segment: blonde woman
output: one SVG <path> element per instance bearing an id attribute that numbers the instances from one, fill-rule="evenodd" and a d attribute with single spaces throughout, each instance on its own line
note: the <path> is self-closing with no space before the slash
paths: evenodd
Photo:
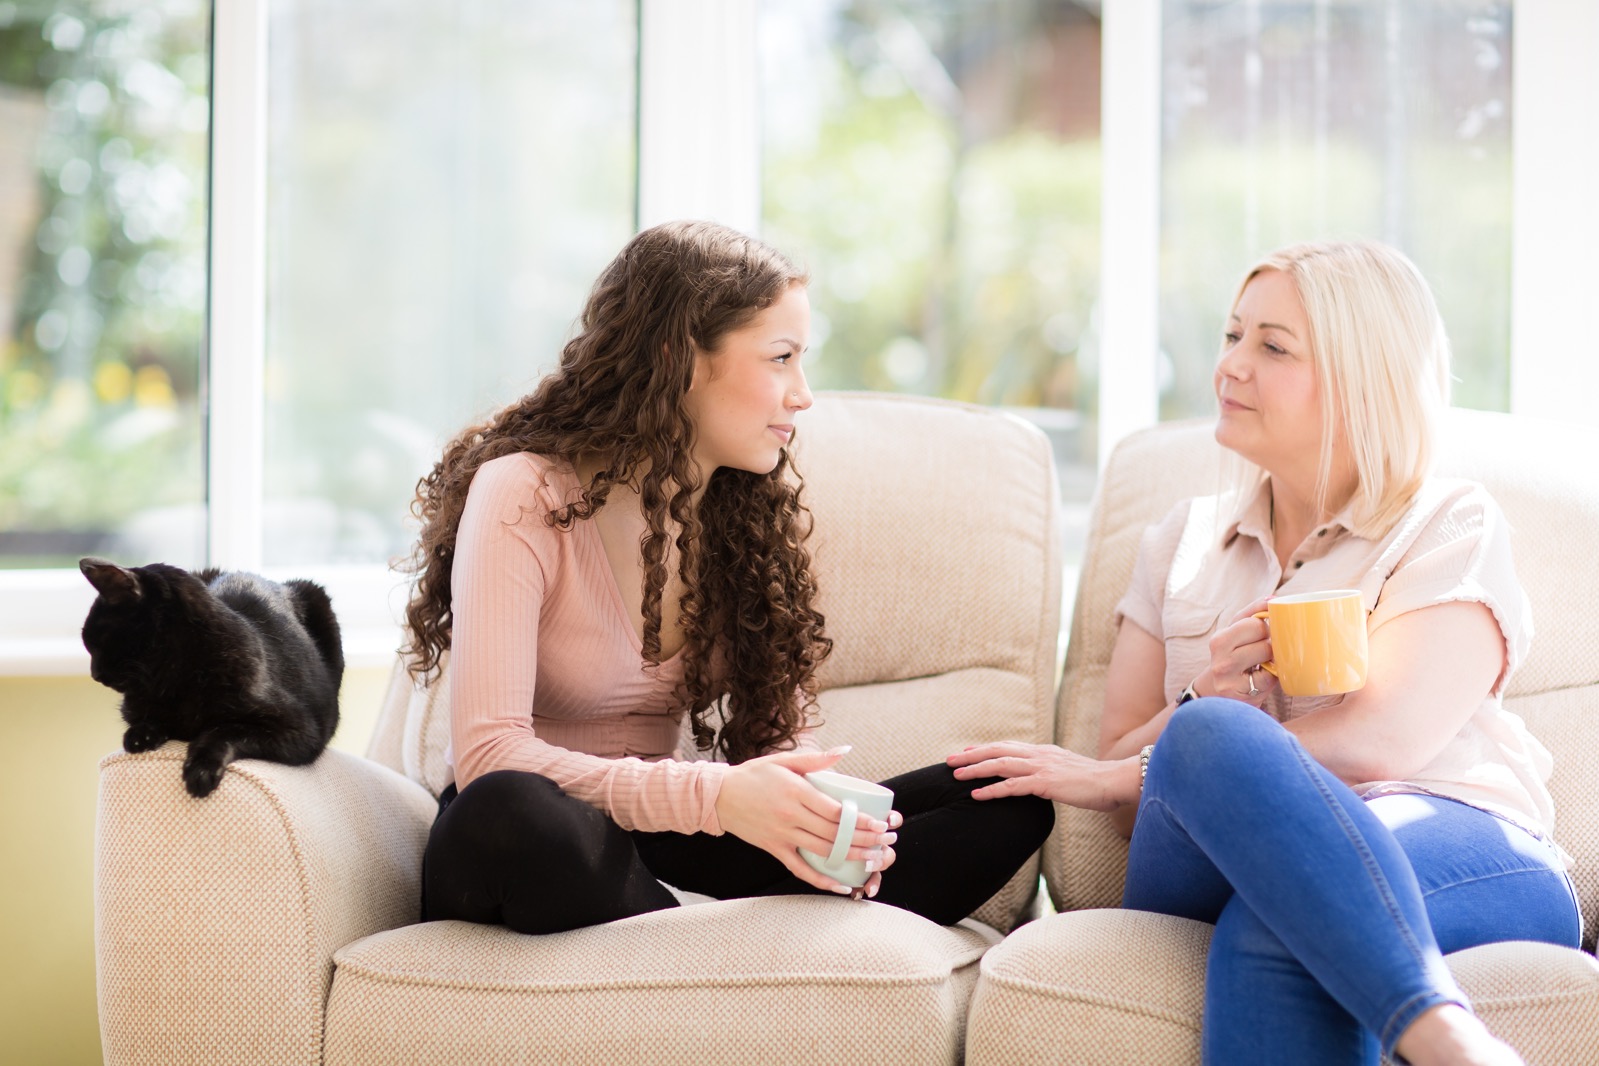
<path id="1" fill-rule="evenodd" d="M 1202 1044 L 1205 1063 L 1377 1063 L 1382 1052 L 1416 1063 L 1514 1064 L 1522 1059 L 1477 1021 L 1442 956 L 1486 942 L 1519 939 L 1578 945 L 1581 926 L 1563 852 L 1551 841 L 1550 756 L 1500 699 L 1532 636 L 1527 601 L 1513 569 L 1506 519 L 1480 485 L 1430 476 L 1434 429 L 1449 396 L 1449 346 L 1429 288 L 1407 258 L 1377 243 L 1337 243 L 1287 247 L 1249 270 L 1231 309 L 1213 381 L 1220 408 L 1215 438 L 1242 461 L 1241 491 L 1183 502 L 1145 536 L 1130 589 L 1117 607 L 1118 633 L 1109 670 L 1098 761 L 1051 746 L 992 744 L 950 756 L 958 777 L 1007 779 L 975 790 L 977 798 L 1031 794 L 1111 813 L 1132 836 L 1123 906 L 1213 922 Z M 1358 587 L 1368 608 L 1369 678 L 1362 690 L 1336 697 L 1289 698 L 1261 666 L 1273 656 L 1267 623 L 1253 617 L 1274 594 Z"/>

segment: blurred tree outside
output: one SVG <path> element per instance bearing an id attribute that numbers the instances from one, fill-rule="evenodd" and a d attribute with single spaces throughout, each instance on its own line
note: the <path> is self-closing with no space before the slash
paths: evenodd
<path id="1" fill-rule="evenodd" d="M 1387 241 L 1405 252 L 1429 280 L 1453 346 L 1456 405 L 1494 410 L 1508 409 L 1511 228 L 1510 93 L 1511 6 L 1503 0 L 1466 0 L 1391 8 L 1379 3 L 1322 4 L 1301 0 L 1230 6 L 1209 0 L 1164 0 L 1161 325 L 1163 356 L 1162 418 L 1207 416 L 1214 411 L 1212 374 L 1226 316 L 1244 271 L 1269 250 L 1303 240 L 1365 238 Z"/>
<path id="2" fill-rule="evenodd" d="M 201 359 L 207 293 L 205 268 L 209 50 L 209 6 L 201 0 L 85 0 L 75 3 L 0 1 L 0 302 L 0 567 L 68 566 L 87 551 L 115 555 L 150 551 L 166 537 L 162 508 L 174 508 L 185 528 L 202 520 Z"/>
<path id="3" fill-rule="evenodd" d="M 983 404 L 1064 411 L 1075 438 L 1078 418 L 1093 414 L 1093 310 L 1099 284 L 1098 20 L 1081 6 L 1061 0 L 849 0 L 805 9 L 770 3 L 762 8 L 764 173 L 764 237 L 800 260 L 812 272 L 814 387 L 928 393 Z"/>

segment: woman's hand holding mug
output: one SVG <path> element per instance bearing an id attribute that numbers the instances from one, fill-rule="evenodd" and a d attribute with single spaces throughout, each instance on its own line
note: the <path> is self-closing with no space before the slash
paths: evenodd
<path id="1" fill-rule="evenodd" d="M 1366 682 L 1368 654 L 1367 615 L 1360 590 L 1340 589 L 1272 597 L 1254 617 L 1267 621 L 1271 645 L 1271 659 L 1260 665 L 1278 679 L 1284 693 L 1293 697 L 1338 695 L 1360 689 Z"/>
<path id="2" fill-rule="evenodd" d="M 903 822 L 897 811 L 888 810 L 881 818 L 858 806 L 851 833 L 846 834 L 841 826 L 845 804 L 806 778 L 813 772 L 826 771 L 850 750 L 847 745 L 824 752 L 792 752 L 763 756 L 731 767 L 724 776 L 715 807 L 723 829 L 773 855 L 798 879 L 816 888 L 840 894 L 876 896 L 882 872 L 892 866 L 897 827 Z M 824 863 L 820 868 L 804 854 L 831 857 L 841 838 L 846 846 L 836 872 Z M 838 874 L 861 869 L 868 875 L 853 885 Z M 827 775 L 849 781 L 857 780 L 838 774 Z"/>

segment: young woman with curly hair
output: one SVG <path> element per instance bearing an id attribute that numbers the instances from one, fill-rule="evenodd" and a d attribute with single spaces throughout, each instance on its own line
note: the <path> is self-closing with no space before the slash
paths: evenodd
<path id="1" fill-rule="evenodd" d="M 819 751 L 809 735 L 818 666 L 830 651 L 805 545 L 810 519 L 786 448 L 811 397 L 801 364 L 810 328 L 805 276 L 774 250 L 723 226 L 689 221 L 640 232 L 602 273 L 558 368 L 533 393 L 457 437 L 419 487 L 418 578 L 407 616 L 413 670 L 436 676 L 448 651 L 454 783 L 444 791 L 424 859 L 424 918 L 497 923 L 531 934 L 586 926 L 677 905 L 664 884 L 721 898 L 812 892 L 860 893 L 946 923 L 960 920 L 999 888 L 1045 838 L 1054 818 L 1050 803 L 1030 797 L 983 804 L 941 764 L 890 780 L 898 807 L 885 822 L 860 814 L 848 857 L 875 871 L 859 891 L 809 867 L 798 851 L 829 852 L 843 808 L 802 776 L 833 765 L 848 748 Z"/>

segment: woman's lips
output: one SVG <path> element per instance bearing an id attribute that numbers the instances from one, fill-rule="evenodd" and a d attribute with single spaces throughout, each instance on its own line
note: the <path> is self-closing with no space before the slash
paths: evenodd
<path id="1" fill-rule="evenodd" d="M 782 442 L 787 443 L 792 437 L 794 430 L 793 425 L 774 425 L 768 427 L 772 432 L 777 435 Z"/>

